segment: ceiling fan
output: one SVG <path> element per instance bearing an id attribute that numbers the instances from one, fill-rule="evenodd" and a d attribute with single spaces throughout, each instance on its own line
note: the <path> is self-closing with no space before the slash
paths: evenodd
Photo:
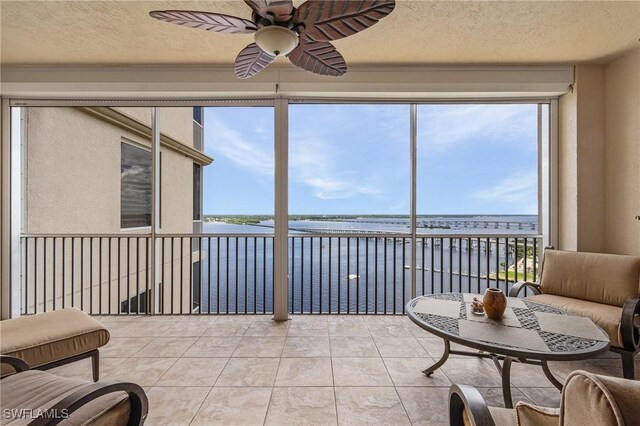
<path id="1" fill-rule="evenodd" d="M 255 75 L 261 71 L 279 56 L 287 56 L 294 65 L 320 75 L 340 76 L 346 73 L 347 66 L 343 57 L 329 41 L 346 37 L 369 28 L 393 11 L 396 0 L 308 0 L 297 8 L 293 7 L 292 0 L 243 0 L 252 10 L 251 20 L 219 13 L 179 10 L 153 11 L 149 13 L 151 17 L 166 22 L 183 26 L 217 32 L 239 34 L 254 34 L 254 42 L 245 47 L 236 57 L 234 71 L 238 78 L 245 79 Z"/>

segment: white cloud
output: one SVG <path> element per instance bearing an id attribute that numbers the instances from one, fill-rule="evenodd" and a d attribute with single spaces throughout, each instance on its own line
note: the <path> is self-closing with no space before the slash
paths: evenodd
<path id="1" fill-rule="evenodd" d="M 472 194 L 472 198 L 492 201 L 500 205 L 508 205 L 512 211 L 520 211 L 527 214 L 537 214 L 537 190 L 538 184 L 536 171 L 531 170 L 526 171 L 514 174 L 492 186 Z"/>
<path id="2" fill-rule="evenodd" d="M 291 145 L 289 158 L 292 181 L 308 185 L 314 196 L 320 199 L 343 199 L 362 194 L 375 194 L 379 192 L 375 186 L 362 183 L 362 176 L 357 176 L 354 171 L 338 168 L 340 162 L 336 156 L 340 153 L 332 152 L 327 149 L 328 144 L 316 137 L 298 135 L 295 139 L 298 143 Z"/>
<path id="3" fill-rule="evenodd" d="M 495 105 L 479 104 L 465 105 L 443 105 L 421 108 L 418 123 L 419 137 L 428 141 L 429 149 L 445 150 L 449 147 L 475 141 L 481 141 L 485 143 L 504 143 L 515 144 L 522 141 L 524 137 L 531 137 L 531 128 L 535 129 L 537 116 L 532 113 L 531 105 L 513 104 Z M 521 142 L 518 147 L 527 147 Z"/>
<path id="4" fill-rule="evenodd" d="M 274 156 L 272 142 L 258 143 L 247 140 L 246 135 L 228 126 L 221 120 L 216 118 L 207 121 L 207 134 L 211 136 L 206 139 L 207 151 L 213 153 L 214 157 L 224 156 L 239 166 L 256 175 L 273 177 L 274 171 Z"/>

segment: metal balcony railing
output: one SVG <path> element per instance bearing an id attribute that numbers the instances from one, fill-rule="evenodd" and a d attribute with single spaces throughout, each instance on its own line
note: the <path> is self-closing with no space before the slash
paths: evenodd
<path id="1" fill-rule="evenodd" d="M 304 233 L 289 236 L 289 312 L 297 314 L 403 314 L 406 302 L 414 295 L 456 291 L 480 293 L 488 287 L 499 287 L 506 291 L 516 281 L 537 279 L 542 237 L 530 235 L 419 235 L 383 233 L 354 234 Z M 91 314 L 110 315 L 147 314 L 151 305 L 151 252 L 153 245 L 149 234 L 81 235 L 41 235 L 22 236 L 22 314 L 30 314 L 74 306 Z M 273 260 L 273 236 L 262 234 L 167 234 L 156 236 L 157 264 L 156 268 L 157 286 L 156 314 L 265 314 L 273 312 L 274 265 Z"/>

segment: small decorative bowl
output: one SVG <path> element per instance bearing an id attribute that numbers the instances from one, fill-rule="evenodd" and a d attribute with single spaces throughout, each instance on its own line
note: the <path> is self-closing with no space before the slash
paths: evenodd
<path id="1" fill-rule="evenodd" d="M 471 305 L 471 312 L 476 315 L 484 315 L 485 313 L 483 304 L 481 301 L 474 297 L 472 302 Z"/>

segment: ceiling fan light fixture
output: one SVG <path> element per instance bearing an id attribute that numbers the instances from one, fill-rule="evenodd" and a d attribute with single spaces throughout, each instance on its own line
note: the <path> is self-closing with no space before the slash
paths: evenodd
<path id="1" fill-rule="evenodd" d="M 285 56 L 298 46 L 299 40 L 297 33 L 287 28 L 279 26 L 269 26 L 258 29 L 255 33 L 254 36 L 255 43 L 265 52 L 274 56 Z"/>

